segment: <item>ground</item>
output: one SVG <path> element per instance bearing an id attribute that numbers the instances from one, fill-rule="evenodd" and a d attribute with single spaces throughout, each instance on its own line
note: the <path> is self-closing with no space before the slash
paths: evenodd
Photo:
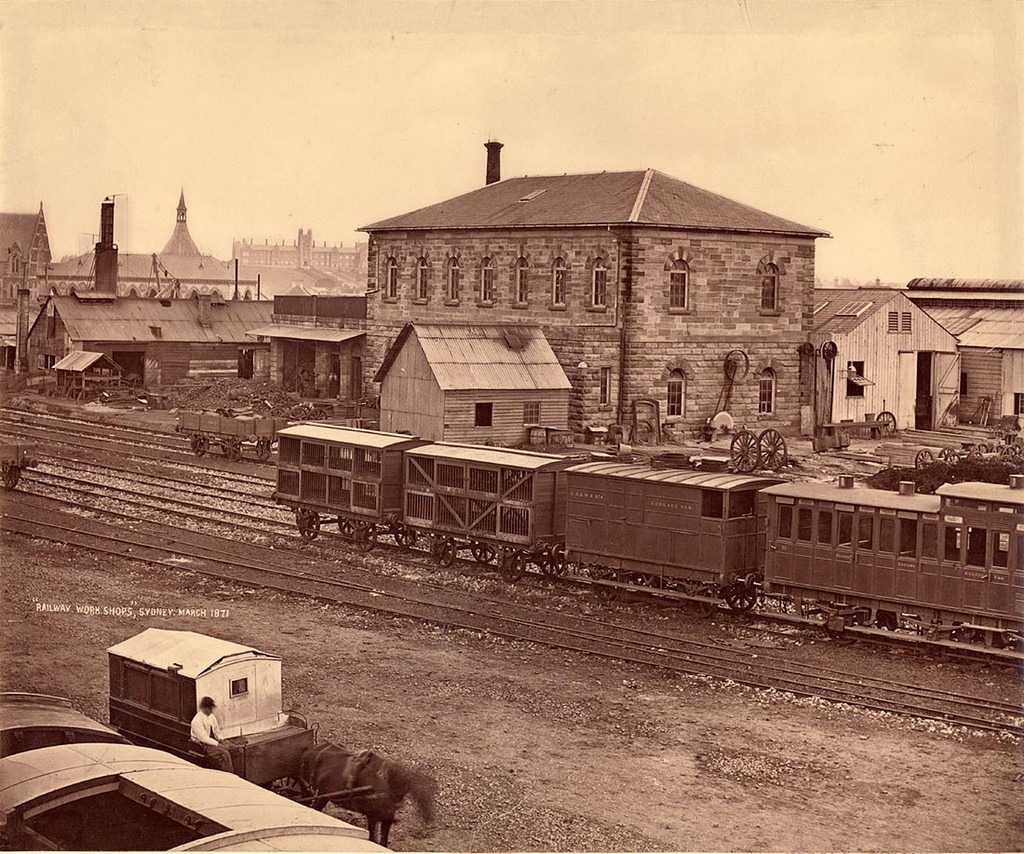
<path id="1" fill-rule="evenodd" d="M 438 819 L 427 828 L 408 806 L 392 833 L 391 846 L 400 850 L 698 850 L 761 851 L 824 850 L 1021 850 L 1024 846 L 1024 754 L 1012 741 L 792 698 L 701 678 L 690 678 L 586 657 L 212 582 L 190 572 L 175 573 L 18 538 L 3 540 L 1 687 L 70 696 L 82 711 L 106 721 L 106 648 L 148 626 L 191 629 L 251 644 L 283 656 L 285 703 L 319 724 L 321 736 L 352 748 L 370 747 L 433 774 L 440 783 Z M 139 617 L 139 607 L 207 608 L 203 617 Z M 46 612 L 39 605 L 99 605 L 101 614 Z M 135 616 L 102 614 L 103 608 L 133 608 Z M 983 667 L 973 678 L 990 679 Z"/>

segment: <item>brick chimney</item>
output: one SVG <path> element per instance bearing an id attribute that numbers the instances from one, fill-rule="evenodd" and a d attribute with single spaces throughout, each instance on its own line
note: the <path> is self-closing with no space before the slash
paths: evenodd
<path id="1" fill-rule="evenodd" d="M 17 372 L 25 372 L 29 369 L 27 347 L 30 318 L 29 317 L 29 303 L 31 291 L 27 288 L 18 288 L 17 293 L 16 318 L 16 352 L 15 367 Z"/>
<path id="2" fill-rule="evenodd" d="M 485 145 L 487 152 L 486 181 L 486 185 L 501 181 L 500 156 L 500 152 L 504 145 L 497 141 L 488 141 Z"/>
<path id="3" fill-rule="evenodd" d="M 114 241 L 114 202 L 108 196 L 101 205 L 101 223 L 100 242 L 95 245 L 95 267 L 94 288 L 97 293 L 106 293 L 116 297 L 117 291 L 118 267 L 118 249 Z"/>

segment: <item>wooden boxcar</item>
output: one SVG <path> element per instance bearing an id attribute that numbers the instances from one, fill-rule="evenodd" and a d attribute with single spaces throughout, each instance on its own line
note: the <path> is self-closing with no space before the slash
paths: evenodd
<path id="1" fill-rule="evenodd" d="M 0 757 L 60 744 L 87 742 L 125 743 L 125 739 L 118 733 L 75 710 L 68 699 L 54 696 L 21 692 L 0 692 Z"/>
<path id="2" fill-rule="evenodd" d="M 748 609 L 756 601 L 756 586 L 761 567 L 766 526 L 767 502 L 758 495 L 762 488 L 779 483 L 778 479 L 726 473 L 697 473 L 614 462 L 592 462 L 575 466 L 567 470 L 568 493 L 566 546 L 569 563 L 581 565 L 591 577 L 670 590 L 689 595 L 722 598 L 733 608 Z"/>
<path id="3" fill-rule="evenodd" d="M 275 500 L 295 509 L 297 526 L 303 537 L 313 540 L 320 532 L 321 516 L 336 517 L 342 533 L 353 536 L 365 548 L 371 548 L 381 530 L 393 533 L 400 542 L 407 544 L 401 525 L 402 503 L 403 451 L 425 443 L 406 434 L 394 434 L 356 428 L 310 423 L 279 430 L 278 475 Z"/>
<path id="4" fill-rule="evenodd" d="M 405 451 L 405 481 L 404 524 L 411 530 L 431 536 L 433 556 L 443 565 L 451 564 L 460 548 L 469 548 L 478 562 L 489 563 L 498 555 L 502 569 L 515 576 L 531 561 L 547 569 L 563 559 L 565 519 L 563 471 L 575 461 L 554 455 L 485 446 L 433 443 Z"/>
<path id="5" fill-rule="evenodd" d="M 1024 491 L 1006 486 L 972 483 L 941 486 L 938 495 L 913 494 L 913 484 L 905 484 L 899 492 L 852 487 L 852 478 L 843 477 L 840 484 L 792 483 L 765 489 L 770 502 L 768 547 L 765 575 L 769 590 L 803 601 L 806 610 L 822 612 L 837 629 L 846 622 L 892 629 L 902 626 L 916 628 L 930 635 L 955 633 L 956 639 L 1003 643 L 1017 642 L 1024 617 Z"/>
<path id="6" fill-rule="evenodd" d="M 191 721 L 203 696 L 211 696 L 217 704 L 216 713 L 223 735 L 231 746 L 236 774 L 260 785 L 294 775 L 303 751 L 314 744 L 315 734 L 300 717 L 282 710 L 281 659 L 247 646 L 191 632 L 149 628 L 109 649 L 109 717 L 112 726 L 134 743 L 161 748 L 201 763 L 203 754 L 189 739 Z"/>
<path id="7" fill-rule="evenodd" d="M 380 846 L 368 841 L 360 828 L 294 802 L 228 773 L 197 767 L 166 752 L 127 744 L 82 743 L 47 747 L 0 759 L 0 832 L 5 848 L 39 850 L 199 850 L 386 851 Z"/>

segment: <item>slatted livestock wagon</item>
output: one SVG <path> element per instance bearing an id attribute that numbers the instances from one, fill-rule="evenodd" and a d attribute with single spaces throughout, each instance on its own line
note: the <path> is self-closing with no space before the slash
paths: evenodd
<path id="1" fill-rule="evenodd" d="M 1024 476 L 1016 475 L 1013 486 L 979 483 L 946 484 L 934 495 L 914 494 L 912 481 L 901 484 L 900 492 L 853 487 L 851 476 L 840 477 L 840 485 L 795 483 L 765 489 L 770 505 L 769 545 L 765 573 L 768 588 L 800 602 L 805 613 L 821 615 L 835 630 L 851 624 L 889 629 L 910 628 L 927 635 L 999 646 L 1020 645 L 1024 626 Z"/>
<path id="2" fill-rule="evenodd" d="M 17 443 L 5 443 L 0 444 L 0 473 L 5 488 L 14 489 L 19 482 L 23 469 L 37 466 L 38 462 L 35 458 L 36 451 L 35 446 Z"/>
<path id="3" fill-rule="evenodd" d="M 570 566 L 597 581 L 638 585 L 709 600 L 724 599 L 732 609 L 747 610 L 756 603 L 766 529 L 767 502 L 758 495 L 762 488 L 781 482 L 777 479 L 726 473 L 701 473 L 654 469 L 642 465 L 611 462 L 592 462 L 574 466 L 566 471 L 568 491 L 567 503 L 566 548 Z"/>
<path id="4" fill-rule="evenodd" d="M 402 502 L 403 452 L 425 443 L 408 435 L 313 423 L 293 426 L 279 431 L 278 477 L 275 501 L 295 509 L 297 527 L 304 538 L 313 539 L 319 534 L 323 517 L 335 517 L 342 534 L 352 538 L 366 550 L 372 548 L 381 533 L 390 533 L 401 545 L 412 546 L 416 536 L 402 524 Z"/>
<path id="5" fill-rule="evenodd" d="M 233 461 L 242 459 L 245 446 L 253 447 L 256 457 L 263 462 L 269 459 L 274 447 L 276 433 L 290 423 L 285 418 L 267 417 L 231 416 L 213 412 L 181 411 L 178 416 L 176 431 L 188 435 L 192 452 L 197 456 L 204 456 L 212 446 L 219 446 L 226 458 Z"/>
<path id="6" fill-rule="evenodd" d="M 149 628 L 109 649 L 109 716 L 111 725 L 135 744 L 157 747 L 202 764 L 205 757 L 189 739 L 190 725 L 202 696 L 212 697 L 217 705 L 216 713 L 226 744 L 231 748 L 235 773 L 260 786 L 295 776 L 301 754 L 315 743 L 315 732 L 299 715 L 282 710 L 281 659 L 247 646 L 191 632 Z"/>
<path id="7" fill-rule="evenodd" d="M 125 739 L 115 731 L 97 722 L 76 710 L 68 699 L 54 696 L 22 692 L 0 692 L 0 757 L 7 756 L 52 745 L 87 742 L 125 743 Z"/>
<path id="8" fill-rule="evenodd" d="M 553 455 L 510 449 L 434 442 L 405 451 L 404 525 L 411 531 L 431 537 L 431 554 L 442 565 L 451 565 L 460 549 L 469 549 L 478 563 L 489 564 L 497 558 L 502 573 L 511 578 L 518 577 L 532 562 L 546 571 L 560 572 L 564 565 L 564 469 L 578 461 Z"/>
<path id="9" fill-rule="evenodd" d="M 0 759 L 0 845 L 6 850 L 180 850 L 387 851 L 365 839 L 365 830 L 296 803 L 231 774 L 198 767 L 166 752 L 127 744 L 83 743 L 44 747 Z"/>

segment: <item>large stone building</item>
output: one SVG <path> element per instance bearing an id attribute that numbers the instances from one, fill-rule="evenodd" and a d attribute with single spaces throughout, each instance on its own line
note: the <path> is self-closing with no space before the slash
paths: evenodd
<path id="1" fill-rule="evenodd" d="M 365 290 L 367 254 L 367 245 L 363 242 L 347 248 L 340 244 L 328 246 L 325 241 L 319 246 L 313 241 L 311 229 L 299 229 L 297 240 L 288 246 L 282 241 L 271 244 L 267 239 L 262 243 L 252 240 L 233 240 L 233 257 L 237 258 L 248 278 L 260 277 L 262 295 L 270 297 L 286 294 L 304 295 L 329 295 L 362 294 Z"/>
<path id="2" fill-rule="evenodd" d="M 190 234 L 187 221 L 187 208 L 182 190 L 176 212 L 176 219 L 172 233 L 160 253 L 118 253 L 116 295 L 128 297 L 186 298 L 208 294 L 213 300 L 231 300 L 236 295 L 236 269 L 233 263 L 220 260 L 201 251 Z M 96 255 L 88 253 L 51 264 L 47 280 L 51 294 L 64 295 L 92 290 L 94 284 Z M 237 298 L 242 299 L 257 299 L 257 278 L 240 270 L 237 280 Z"/>
<path id="3" fill-rule="evenodd" d="M 380 365 L 386 347 L 408 322 L 435 324 L 526 324 L 540 326 L 571 382 L 570 423 L 573 429 L 631 421 L 634 404 L 651 398 L 659 404 L 661 421 L 695 432 L 721 409 L 752 429 L 797 427 L 811 418 L 812 363 L 799 352 L 813 329 L 815 240 L 827 233 L 749 207 L 653 170 L 498 179 L 497 143 L 490 143 L 487 186 L 461 196 L 368 225 L 369 240 L 366 364 Z M 726 362 L 732 363 L 733 380 L 726 379 Z"/>
<path id="4" fill-rule="evenodd" d="M 0 304 L 14 305 L 18 289 L 28 289 L 32 300 L 45 295 L 46 289 L 47 265 L 52 261 L 42 202 L 37 213 L 28 214 L 16 213 L 0 213 Z"/>

